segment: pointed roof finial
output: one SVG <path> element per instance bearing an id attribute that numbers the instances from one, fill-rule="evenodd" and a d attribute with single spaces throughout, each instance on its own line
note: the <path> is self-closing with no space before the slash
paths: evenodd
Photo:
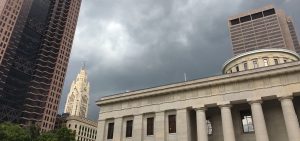
<path id="1" fill-rule="evenodd" d="M 82 70 L 86 70 L 86 61 L 83 61 Z"/>

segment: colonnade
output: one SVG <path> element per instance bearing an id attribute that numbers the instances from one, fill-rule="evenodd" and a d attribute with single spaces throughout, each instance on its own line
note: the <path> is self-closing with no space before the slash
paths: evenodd
<path id="1" fill-rule="evenodd" d="M 288 141 L 300 141 L 300 133 L 299 124 L 295 110 L 292 100 L 292 96 L 287 97 L 283 97 L 279 98 L 281 105 L 288 136 Z M 252 116 L 254 125 L 256 141 L 269 141 L 268 133 L 262 107 L 262 100 L 258 99 L 248 101 L 251 107 Z M 228 103 L 226 104 L 220 104 L 218 105 L 220 109 L 221 113 L 222 124 L 224 141 L 236 141 L 235 136 L 233 121 L 232 117 L 231 110 L 232 105 Z M 197 133 L 197 141 L 208 141 L 206 114 L 207 109 L 203 106 L 204 107 L 195 107 L 194 110 L 196 111 Z M 177 139 L 184 141 L 184 140 L 189 141 L 190 139 L 188 132 L 188 109 L 180 109 L 176 111 L 177 120 L 178 128 L 176 133 Z M 155 113 L 155 122 L 153 139 L 154 137 L 156 141 L 165 141 L 168 135 L 167 130 L 168 128 L 166 122 L 166 112 L 163 111 Z M 143 115 L 134 115 L 134 119 L 133 130 L 134 131 L 132 141 L 142 141 L 143 135 Z M 114 135 L 112 141 L 120 141 L 123 136 L 122 127 L 122 118 L 115 118 L 114 121 L 115 127 L 114 131 Z M 101 141 L 106 138 L 107 131 L 105 130 L 105 120 L 99 121 L 99 125 L 104 127 L 99 128 L 98 133 L 97 140 Z"/>
<path id="2" fill-rule="evenodd" d="M 299 124 L 295 110 L 292 100 L 293 96 L 288 96 L 290 97 L 283 97 L 279 98 L 281 105 L 282 109 L 288 137 L 289 141 L 300 141 L 300 133 Z M 252 100 L 254 101 L 249 101 L 251 108 L 254 126 L 255 132 L 256 141 L 269 141 L 269 139 L 263 112 L 262 107 L 262 100 Z M 233 122 L 232 123 L 231 105 L 229 104 L 222 104 L 220 105 L 219 105 L 221 112 L 222 122 L 224 141 L 235 141 L 235 136 Z M 196 108 L 197 116 L 197 125 L 198 137 L 198 141 L 208 141 L 207 133 L 206 128 L 206 123 L 205 108 Z"/>

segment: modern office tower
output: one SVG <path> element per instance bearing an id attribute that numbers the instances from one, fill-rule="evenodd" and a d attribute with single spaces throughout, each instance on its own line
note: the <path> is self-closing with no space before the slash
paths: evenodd
<path id="1" fill-rule="evenodd" d="M 78 74 L 76 79 L 72 82 L 69 94 L 68 93 L 67 101 L 65 107 L 64 113 L 68 113 L 71 116 L 77 116 L 87 118 L 88 109 L 89 97 L 89 83 L 87 77 L 87 72 L 84 66 L 83 66 Z"/>
<path id="2" fill-rule="evenodd" d="M 0 4 L 0 95 L 0 121 L 11 121 L 24 125 L 35 124 L 39 125 L 42 131 L 47 131 L 54 128 L 59 102 L 70 54 L 78 16 L 81 3 L 81 0 L 1 0 Z"/>
<path id="3" fill-rule="evenodd" d="M 300 46 L 296 32 L 293 22 L 292 18 L 290 17 L 288 17 L 287 20 L 288 25 L 292 38 L 295 49 L 295 50 L 299 55 L 300 53 Z"/>
<path id="4" fill-rule="evenodd" d="M 228 24 L 231 38 L 232 42 L 234 55 L 235 55 L 253 50 L 265 48 L 284 48 L 297 51 L 298 55 L 300 52 L 299 42 L 297 38 L 295 29 L 292 22 L 291 18 L 285 15 L 284 11 L 277 9 L 271 5 L 261 8 L 252 10 L 248 12 L 240 14 L 239 15 L 230 17 Z"/>

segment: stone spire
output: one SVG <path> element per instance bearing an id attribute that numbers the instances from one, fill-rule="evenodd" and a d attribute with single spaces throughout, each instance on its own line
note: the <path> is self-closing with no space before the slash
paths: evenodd
<path id="1" fill-rule="evenodd" d="M 74 116 L 87 117 L 88 108 L 89 100 L 89 85 L 87 72 L 85 62 L 82 67 L 75 80 L 72 82 L 69 94 L 68 93 L 67 101 L 65 106 L 64 113 L 68 113 L 71 115 L 69 116 Z"/>

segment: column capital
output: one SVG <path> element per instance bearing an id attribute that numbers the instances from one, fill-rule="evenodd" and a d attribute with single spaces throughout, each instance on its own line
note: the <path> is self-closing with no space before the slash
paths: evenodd
<path id="1" fill-rule="evenodd" d="M 262 103 L 263 101 L 261 97 L 251 97 L 253 98 L 248 98 L 247 101 L 249 104 L 258 103 Z"/>
<path id="2" fill-rule="evenodd" d="M 197 111 L 198 110 L 204 110 L 204 112 L 207 108 L 206 109 L 205 105 L 196 105 L 198 106 L 193 106 L 193 109 Z"/>
<path id="3" fill-rule="evenodd" d="M 279 101 L 286 100 L 284 99 L 288 99 L 292 100 L 293 98 L 293 96 L 291 95 L 287 96 L 282 96 L 278 98 Z"/>
<path id="4" fill-rule="evenodd" d="M 221 102 L 216 104 L 221 108 L 225 107 L 230 108 L 233 106 L 229 103 L 231 102 Z"/>
<path id="5" fill-rule="evenodd" d="M 194 110 L 197 111 L 201 110 L 202 111 L 206 111 L 208 109 L 205 107 L 193 107 Z"/>

